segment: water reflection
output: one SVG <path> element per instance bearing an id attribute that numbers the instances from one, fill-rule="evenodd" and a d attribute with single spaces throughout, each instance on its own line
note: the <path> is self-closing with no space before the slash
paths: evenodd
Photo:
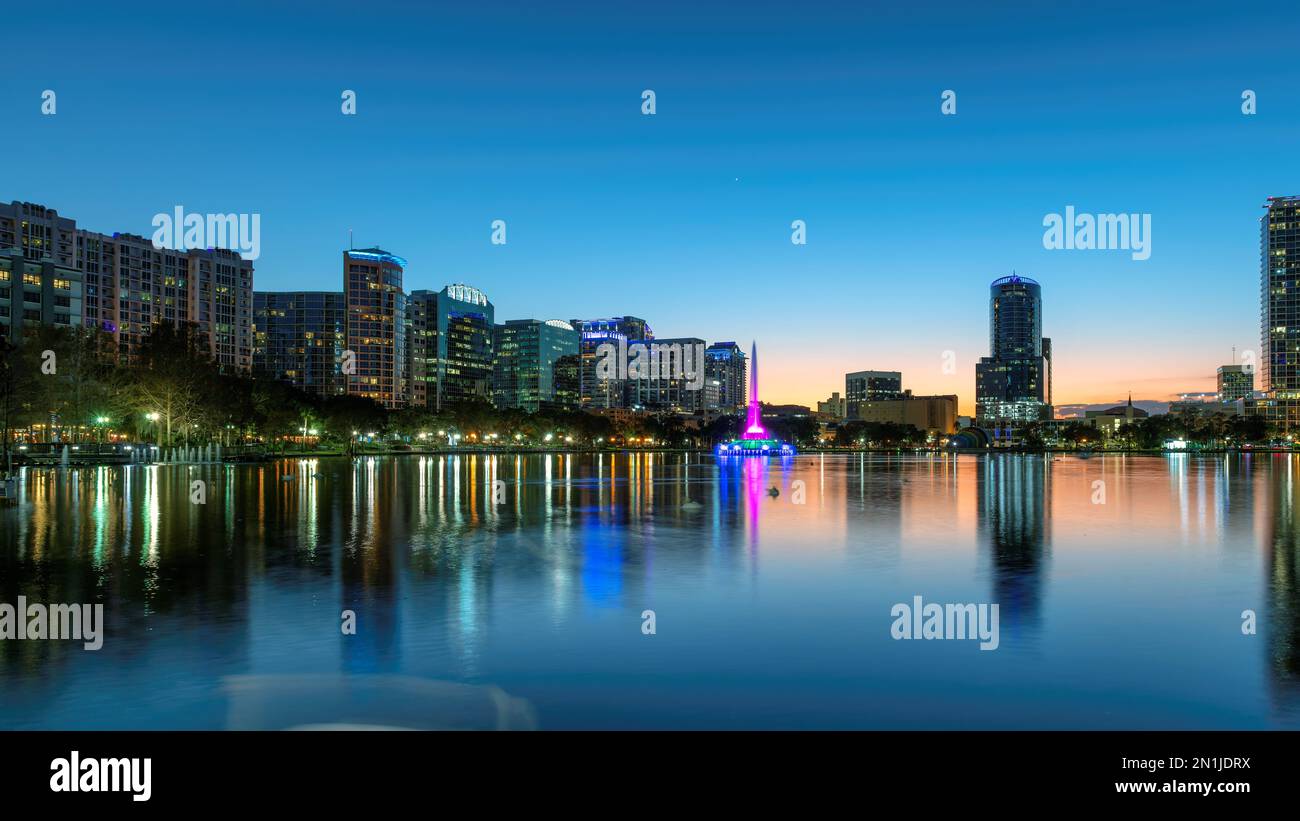
<path id="1" fill-rule="evenodd" d="M 318 677 L 293 721 L 328 724 L 331 708 L 390 685 L 457 700 L 492 686 L 528 704 L 542 727 L 1295 726 L 1300 722 L 1300 589 L 1297 585 L 1296 459 L 1284 456 L 1069 457 L 857 454 L 716 462 L 711 456 L 635 452 L 582 455 L 441 455 L 284 461 L 261 465 L 180 465 L 25 471 L 18 507 L 0 511 L 0 601 L 104 602 L 108 631 L 103 650 L 92 654 L 52 641 L 0 641 L 0 727 L 213 727 L 294 701 L 285 684 Z M 902 648 L 888 638 L 889 606 L 916 594 L 1001 604 L 1002 649 L 985 655 L 940 643 Z M 1242 636 L 1238 614 L 1249 607 L 1260 612 L 1260 636 Z M 659 633 L 642 635 L 640 613 L 656 609 Z M 355 635 L 340 630 L 344 610 L 356 614 Z M 190 501 L 195 481 L 205 482 L 205 504 Z M 261 695 L 231 712 L 234 693 Z M 968 694 L 975 668 L 985 689 Z"/>
<path id="2" fill-rule="evenodd" d="M 999 603 L 1003 629 L 1009 631 L 1036 626 L 1040 614 L 1045 557 L 1050 541 L 1046 511 L 1050 504 L 1050 457 L 1028 454 L 999 454 L 977 461 L 979 530 L 992 564 L 993 583 L 989 601 Z"/>

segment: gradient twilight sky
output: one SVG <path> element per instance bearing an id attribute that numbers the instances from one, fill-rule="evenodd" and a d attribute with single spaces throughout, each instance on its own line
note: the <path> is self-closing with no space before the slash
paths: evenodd
<path id="1" fill-rule="evenodd" d="M 974 410 L 974 361 L 988 352 L 988 282 L 1014 270 L 1043 284 L 1045 334 L 1054 340 L 1056 404 L 1167 399 L 1176 392 L 1213 389 L 1215 367 L 1259 345 L 1259 215 L 1266 196 L 1300 193 L 1300 11 L 1284 3 L 516 3 L 373 2 L 169 4 L 27 3 L 5 10 L 1 199 L 41 202 L 92 230 L 150 233 L 152 215 L 173 210 L 261 213 L 257 289 L 341 289 L 341 254 L 354 228 L 357 247 L 377 244 L 408 259 L 407 290 L 464 281 L 484 290 L 504 319 L 638 315 L 660 335 L 759 343 L 764 400 L 812 404 L 843 388 L 846 370 L 897 369 L 915 393 L 958 393 L 963 413 Z M 1122 251 L 1046 251 L 1042 218 L 1069 205 L 1083 211 L 1151 213 L 1153 254 L 1143 262 Z M 493 219 L 508 221 L 508 245 L 489 243 Z M 342 89 L 358 92 L 357 116 L 340 114 Z M 41 91 L 57 91 L 58 114 L 40 115 Z M 939 114 L 943 89 L 958 94 L 957 116 Z M 1242 90 L 1258 93 L 1258 115 L 1241 114 Z M 807 221 L 807 246 L 789 242 L 794 219 Z M 657 114 L 641 115 L 641 90 L 657 93 Z M 944 350 L 957 354 L 956 375 L 941 372 Z"/>

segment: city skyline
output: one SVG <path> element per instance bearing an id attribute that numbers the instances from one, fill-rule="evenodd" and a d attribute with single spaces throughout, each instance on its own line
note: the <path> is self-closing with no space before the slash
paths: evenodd
<path id="1" fill-rule="evenodd" d="M 339 290 L 318 287 L 303 289 L 267 289 L 260 287 L 260 282 L 253 282 L 248 286 L 250 297 L 256 297 L 261 300 L 278 297 L 285 298 L 297 295 L 317 293 L 331 294 L 346 300 L 346 294 L 355 289 L 349 278 L 357 272 L 350 270 L 349 261 L 362 258 L 385 260 L 396 266 L 398 273 L 396 284 L 391 283 L 387 286 L 400 296 L 400 303 L 404 306 L 408 301 L 414 306 L 419 300 L 434 297 L 440 292 L 445 292 L 449 289 L 472 292 L 489 306 L 488 314 L 492 313 L 491 304 L 486 302 L 488 296 L 472 285 L 465 283 L 446 283 L 439 289 L 407 288 L 402 280 L 408 264 L 407 259 L 377 246 L 366 248 L 358 248 L 354 246 L 342 250 L 344 267 Z M 144 237 L 131 231 L 100 232 L 87 227 L 58 208 L 46 204 L 15 200 L 7 206 L 0 206 L 9 212 L 11 221 L 26 218 L 21 215 L 24 211 L 41 212 L 43 222 L 58 226 L 55 230 L 63 235 L 58 240 L 70 249 L 74 244 L 76 249 L 70 251 L 78 265 L 83 264 L 82 256 L 90 253 L 86 240 L 92 238 L 98 241 L 106 241 L 110 237 L 115 241 L 144 248 L 150 246 Z M 1241 355 L 1251 359 L 1244 367 L 1241 362 L 1226 361 L 1215 368 L 1215 372 L 1207 377 L 1211 382 L 1212 391 L 1179 390 L 1165 397 L 1133 399 L 1131 388 L 1126 395 L 1114 400 L 1074 402 L 1046 402 L 1046 406 L 1055 411 L 1055 418 L 1082 418 L 1087 411 L 1098 410 L 1111 406 L 1117 401 L 1145 406 L 1147 410 L 1163 410 L 1170 403 L 1187 400 L 1189 396 L 1194 396 L 1200 393 L 1211 395 L 1216 394 L 1223 368 L 1254 368 L 1254 349 L 1243 349 Z M 381 403 L 393 407 L 400 407 L 406 401 L 423 406 L 425 402 L 422 396 L 417 396 L 417 386 L 423 381 L 419 374 L 409 372 L 405 377 L 407 387 L 403 389 L 407 400 L 399 401 L 381 399 Z M 214 254 L 238 255 L 238 250 L 227 250 L 220 247 L 203 250 L 178 250 L 152 245 L 154 249 L 168 255 L 183 258 L 188 254 L 192 258 L 210 257 Z M 978 415 L 978 368 L 976 368 L 976 385 L 969 393 L 969 399 L 963 399 L 963 394 L 956 392 L 960 402 L 959 413 L 973 417 Z M 999 275 L 991 284 L 995 292 L 1000 284 L 1008 281 L 1017 282 L 1023 280 L 1037 290 L 1039 283 L 1030 277 L 1014 272 L 1008 275 Z M 779 405 L 804 405 L 814 410 L 830 396 L 824 391 L 822 396 L 808 401 L 790 401 L 766 400 L 764 404 Z M 256 325 L 257 310 L 250 310 L 250 325 L 239 333 L 251 337 L 261 335 Z M 496 323 L 497 328 L 506 322 L 533 321 L 541 322 L 562 320 L 547 319 L 535 314 L 514 319 L 502 318 L 502 323 Z M 403 307 L 397 312 L 407 317 L 407 322 L 420 326 L 423 311 L 418 311 L 413 315 Z M 1273 201 L 1294 201 L 1295 197 L 1269 197 L 1265 205 L 1266 209 Z M 86 320 L 91 324 L 99 325 L 99 321 L 87 307 Z M 945 361 L 956 356 L 954 351 L 944 351 L 941 355 Z M 256 264 L 253 260 L 245 259 L 242 264 L 251 271 Z M 419 367 L 418 363 L 423 354 L 415 354 L 416 358 L 411 361 L 413 367 Z M 418 337 L 421 332 L 414 326 L 407 331 Z M 69 225 L 75 225 L 77 240 L 68 230 Z M 1036 313 L 1043 313 L 1040 294 Z M 365 390 L 350 391 L 365 396 L 371 396 Z M 584 324 L 587 320 L 570 320 L 578 325 Z M 909 389 L 909 393 L 923 395 L 922 391 Z M 1049 354 L 1047 371 L 1050 375 L 1051 369 Z M 1235 348 L 1230 356 L 1235 357 L 1239 352 Z M 609 319 L 591 320 L 598 322 L 613 321 Z M 1043 344 L 1050 345 L 1050 340 L 1043 338 Z M 656 334 L 657 339 L 662 340 L 667 338 Z M 358 352 L 359 356 L 365 358 L 365 352 Z M 48 239 L 50 243 L 53 248 L 54 240 Z M 1056 379 L 1048 379 L 1053 385 Z M 647 328 L 652 327 L 652 323 L 647 323 Z M 637 319 L 628 315 L 627 319 Z M 901 371 L 888 371 L 897 374 Z M 107 290 L 113 286 L 105 286 Z M 1049 401 L 1051 391 L 1049 387 Z"/>
<path id="2" fill-rule="evenodd" d="M 1094 16 L 1040 8 L 915 10 L 755 7 L 741 23 L 722 10 L 691 8 L 694 34 L 669 33 L 668 23 L 596 6 L 580 11 L 405 9 L 402 27 L 325 2 L 309 23 L 287 10 L 257 9 L 262 28 L 246 36 L 231 17 L 204 21 L 204 35 L 229 42 L 220 82 L 193 82 L 208 69 L 203 50 L 188 45 L 198 16 L 184 9 L 141 18 L 132 35 L 152 48 L 101 62 L 91 46 L 110 11 L 81 8 L 53 50 L 19 37 L 9 54 L 41 78 L 40 87 L 8 86 L 2 94 L 17 123 L 0 144 L 28 160 L 10 171 L 6 196 L 56 207 L 97 231 L 123 226 L 147 235 L 151 216 L 174 209 L 262 214 L 259 290 L 296 290 L 333 273 L 348 237 L 406 255 L 408 291 L 466 282 L 489 294 L 502 318 L 644 315 L 661 335 L 763 340 L 767 402 L 816 405 L 852 370 L 903 370 L 918 394 L 959 394 L 964 414 L 974 410 L 974 368 L 987 343 L 980 303 L 989 280 L 1016 271 L 1041 282 L 1053 339 L 1057 406 L 1169 400 L 1180 393 L 1211 389 L 1232 351 L 1258 350 L 1258 208 L 1265 198 L 1300 190 L 1289 146 L 1300 112 L 1291 95 L 1300 71 L 1282 55 L 1256 47 L 1258 30 L 1294 35 L 1296 26 L 1262 3 L 1172 17 L 1161 11 L 1100 4 Z M 1149 260 L 1114 251 L 1049 251 L 1043 247 L 1043 217 L 1071 206 L 1083 211 L 1150 213 L 1155 236 Z M 61 172 L 90 129 L 105 164 L 145 172 L 88 185 L 83 174 Z M 742 284 L 783 303 L 779 323 L 716 308 Z M 43 89 L 58 91 L 58 114 L 40 114 Z M 793 220 L 807 222 L 807 246 L 789 243 Z M 382 55 L 347 47 L 368 37 L 386 43 Z M 357 115 L 339 113 L 344 89 L 357 91 Z M 490 244 L 491 222 L 507 222 L 508 244 Z M 13 23 L 37 25 L 39 8 L 19 8 Z M 139 70 L 157 59 L 176 67 L 166 77 Z M 1258 114 L 1241 113 L 1244 89 L 1258 95 Z M 956 115 L 941 114 L 941 93 L 956 91 Z M 640 113 L 645 89 L 658 95 L 655 116 Z M 1046 24 L 1059 34 L 1048 44 L 1032 36 Z M 955 373 L 942 372 L 943 351 L 956 353 Z M 112 120 L 133 99 L 132 118 Z"/>

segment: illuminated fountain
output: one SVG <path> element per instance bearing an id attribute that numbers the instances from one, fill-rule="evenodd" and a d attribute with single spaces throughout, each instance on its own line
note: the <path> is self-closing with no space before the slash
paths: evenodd
<path id="1" fill-rule="evenodd" d="M 718 456 L 768 456 L 773 455 L 792 456 L 796 453 L 793 445 L 779 441 L 771 436 L 761 422 L 761 409 L 758 397 L 757 359 L 756 342 L 752 345 L 750 376 L 750 397 L 746 420 L 743 432 L 739 439 L 720 444 L 717 449 Z"/>

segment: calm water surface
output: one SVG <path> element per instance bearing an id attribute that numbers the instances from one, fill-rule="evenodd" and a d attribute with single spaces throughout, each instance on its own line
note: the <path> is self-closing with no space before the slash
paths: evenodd
<path id="1" fill-rule="evenodd" d="M 645 454 L 393 457 L 286 461 L 269 464 L 26 470 L 19 505 L 0 511 L 0 601 L 104 602 L 107 627 L 103 649 L 87 653 L 75 642 L 0 641 L 0 728 L 272 728 L 345 723 L 368 726 L 598 728 L 1254 728 L 1300 726 L 1299 458 L 1285 455 L 1055 458 L 1029 455 L 799 456 L 793 460 L 720 465 L 707 456 Z M 890 607 L 918 595 L 930 602 L 998 602 L 1001 647 L 984 652 L 972 641 L 894 641 Z M 1242 635 L 1242 610 L 1257 613 L 1257 635 Z M 207 482 L 207 504 L 190 503 L 193 480 Z M 656 635 L 641 633 L 644 610 L 656 611 Z M 339 630 L 345 609 L 356 613 L 356 635 Z M 493 480 L 505 481 L 505 502 L 493 504 Z"/>

